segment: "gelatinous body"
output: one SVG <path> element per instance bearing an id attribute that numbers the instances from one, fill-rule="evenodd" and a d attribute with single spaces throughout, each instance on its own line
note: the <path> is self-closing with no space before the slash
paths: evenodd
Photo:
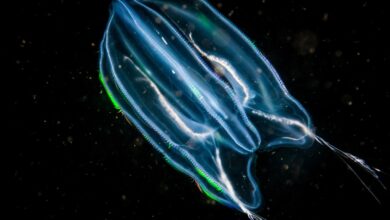
<path id="1" fill-rule="evenodd" d="M 279 147 L 289 147 L 308 148 L 316 140 L 334 150 L 337 149 L 313 134 L 311 120 L 302 106 L 290 95 L 275 70 L 268 61 L 246 37 L 231 23 L 205 1 L 199 0 L 190 1 L 178 0 L 117 0 L 113 2 L 111 16 L 101 45 L 100 78 L 114 103 L 156 149 L 162 153 L 168 162 L 181 171 L 195 179 L 204 192 L 212 198 L 222 203 L 236 208 L 254 218 L 252 211 L 261 205 L 261 197 L 259 188 L 253 174 L 253 166 L 256 150 L 267 150 Z"/>

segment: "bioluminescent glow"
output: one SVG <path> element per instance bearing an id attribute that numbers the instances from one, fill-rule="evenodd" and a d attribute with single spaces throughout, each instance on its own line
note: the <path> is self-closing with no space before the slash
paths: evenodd
<path id="1" fill-rule="evenodd" d="M 264 151 L 281 147 L 307 148 L 316 142 L 328 147 L 344 160 L 348 159 L 354 161 L 378 179 L 377 173 L 362 160 L 348 153 L 341 151 L 314 134 L 311 119 L 301 104 L 290 95 L 276 71 L 270 63 L 248 39 L 242 32 L 204 0 L 115 0 L 112 5 L 111 14 L 101 45 L 100 78 L 115 107 L 121 110 L 124 115 L 165 158 L 172 166 L 195 179 L 202 191 L 212 199 L 246 213 L 252 219 L 261 219 L 254 212 L 262 203 L 260 190 L 252 172 L 257 150 Z"/>

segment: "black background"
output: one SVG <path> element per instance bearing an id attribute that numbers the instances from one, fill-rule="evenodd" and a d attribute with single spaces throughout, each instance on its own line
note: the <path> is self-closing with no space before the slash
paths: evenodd
<path id="1" fill-rule="evenodd" d="M 54 0 L 50 1 L 18 1 L 14 8 L 8 22 L 13 21 L 12 51 L 6 53 L 14 68 L 3 82 L 6 89 L 6 137 L 2 147 L 12 151 L 5 156 L 11 161 L 6 165 L 10 172 L 10 202 L 12 215 L 6 219 L 197 219 L 247 219 L 245 215 L 210 201 L 200 193 L 192 180 L 171 168 L 162 158 L 112 106 L 98 80 L 98 48 L 109 14 L 109 1 L 81 1 Z M 210 2 L 227 16 L 250 37 L 271 61 L 280 74 L 290 92 L 305 106 L 312 117 L 318 134 L 342 149 L 364 158 L 368 163 L 389 173 L 390 169 L 388 141 L 390 137 L 389 118 L 390 89 L 387 81 L 389 58 L 389 38 L 385 34 L 389 29 L 386 6 L 373 1 L 352 1 L 341 5 L 339 1 L 284 1 L 278 0 L 228 1 L 214 0 Z M 256 173 L 264 198 L 264 206 L 258 213 L 268 219 L 375 219 L 390 219 L 388 194 L 371 178 L 357 169 L 383 203 L 378 204 L 340 160 L 321 146 L 315 145 L 307 151 L 281 149 L 271 153 L 259 154 Z M 382 174 L 382 179 L 389 185 L 388 174 Z"/>

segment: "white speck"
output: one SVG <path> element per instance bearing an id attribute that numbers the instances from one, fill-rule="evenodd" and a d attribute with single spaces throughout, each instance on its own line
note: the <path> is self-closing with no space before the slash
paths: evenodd
<path id="1" fill-rule="evenodd" d="M 164 37 L 161 37 L 161 38 L 166 45 L 168 45 L 168 44 Z"/>
<path id="2" fill-rule="evenodd" d="M 173 70 L 170 71 L 174 74 L 177 73 Z"/>

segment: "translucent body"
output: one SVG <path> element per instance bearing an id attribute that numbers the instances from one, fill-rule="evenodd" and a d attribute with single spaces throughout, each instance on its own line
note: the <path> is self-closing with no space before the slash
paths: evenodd
<path id="1" fill-rule="evenodd" d="M 315 138 L 312 134 L 310 118 L 304 109 L 287 91 L 275 70 L 267 60 L 241 32 L 207 3 L 201 0 L 193 1 L 169 0 L 165 1 L 147 0 L 118 0 L 113 3 L 111 16 L 101 46 L 101 56 L 100 65 L 102 81 L 113 100 L 130 122 L 134 124 L 151 144 L 164 155 L 168 162 L 181 171 L 195 179 L 207 195 L 222 203 L 236 208 L 248 214 L 261 205 L 261 197 L 259 188 L 252 173 L 256 150 L 267 150 L 278 147 L 294 147 L 305 148 L 311 146 Z"/>

